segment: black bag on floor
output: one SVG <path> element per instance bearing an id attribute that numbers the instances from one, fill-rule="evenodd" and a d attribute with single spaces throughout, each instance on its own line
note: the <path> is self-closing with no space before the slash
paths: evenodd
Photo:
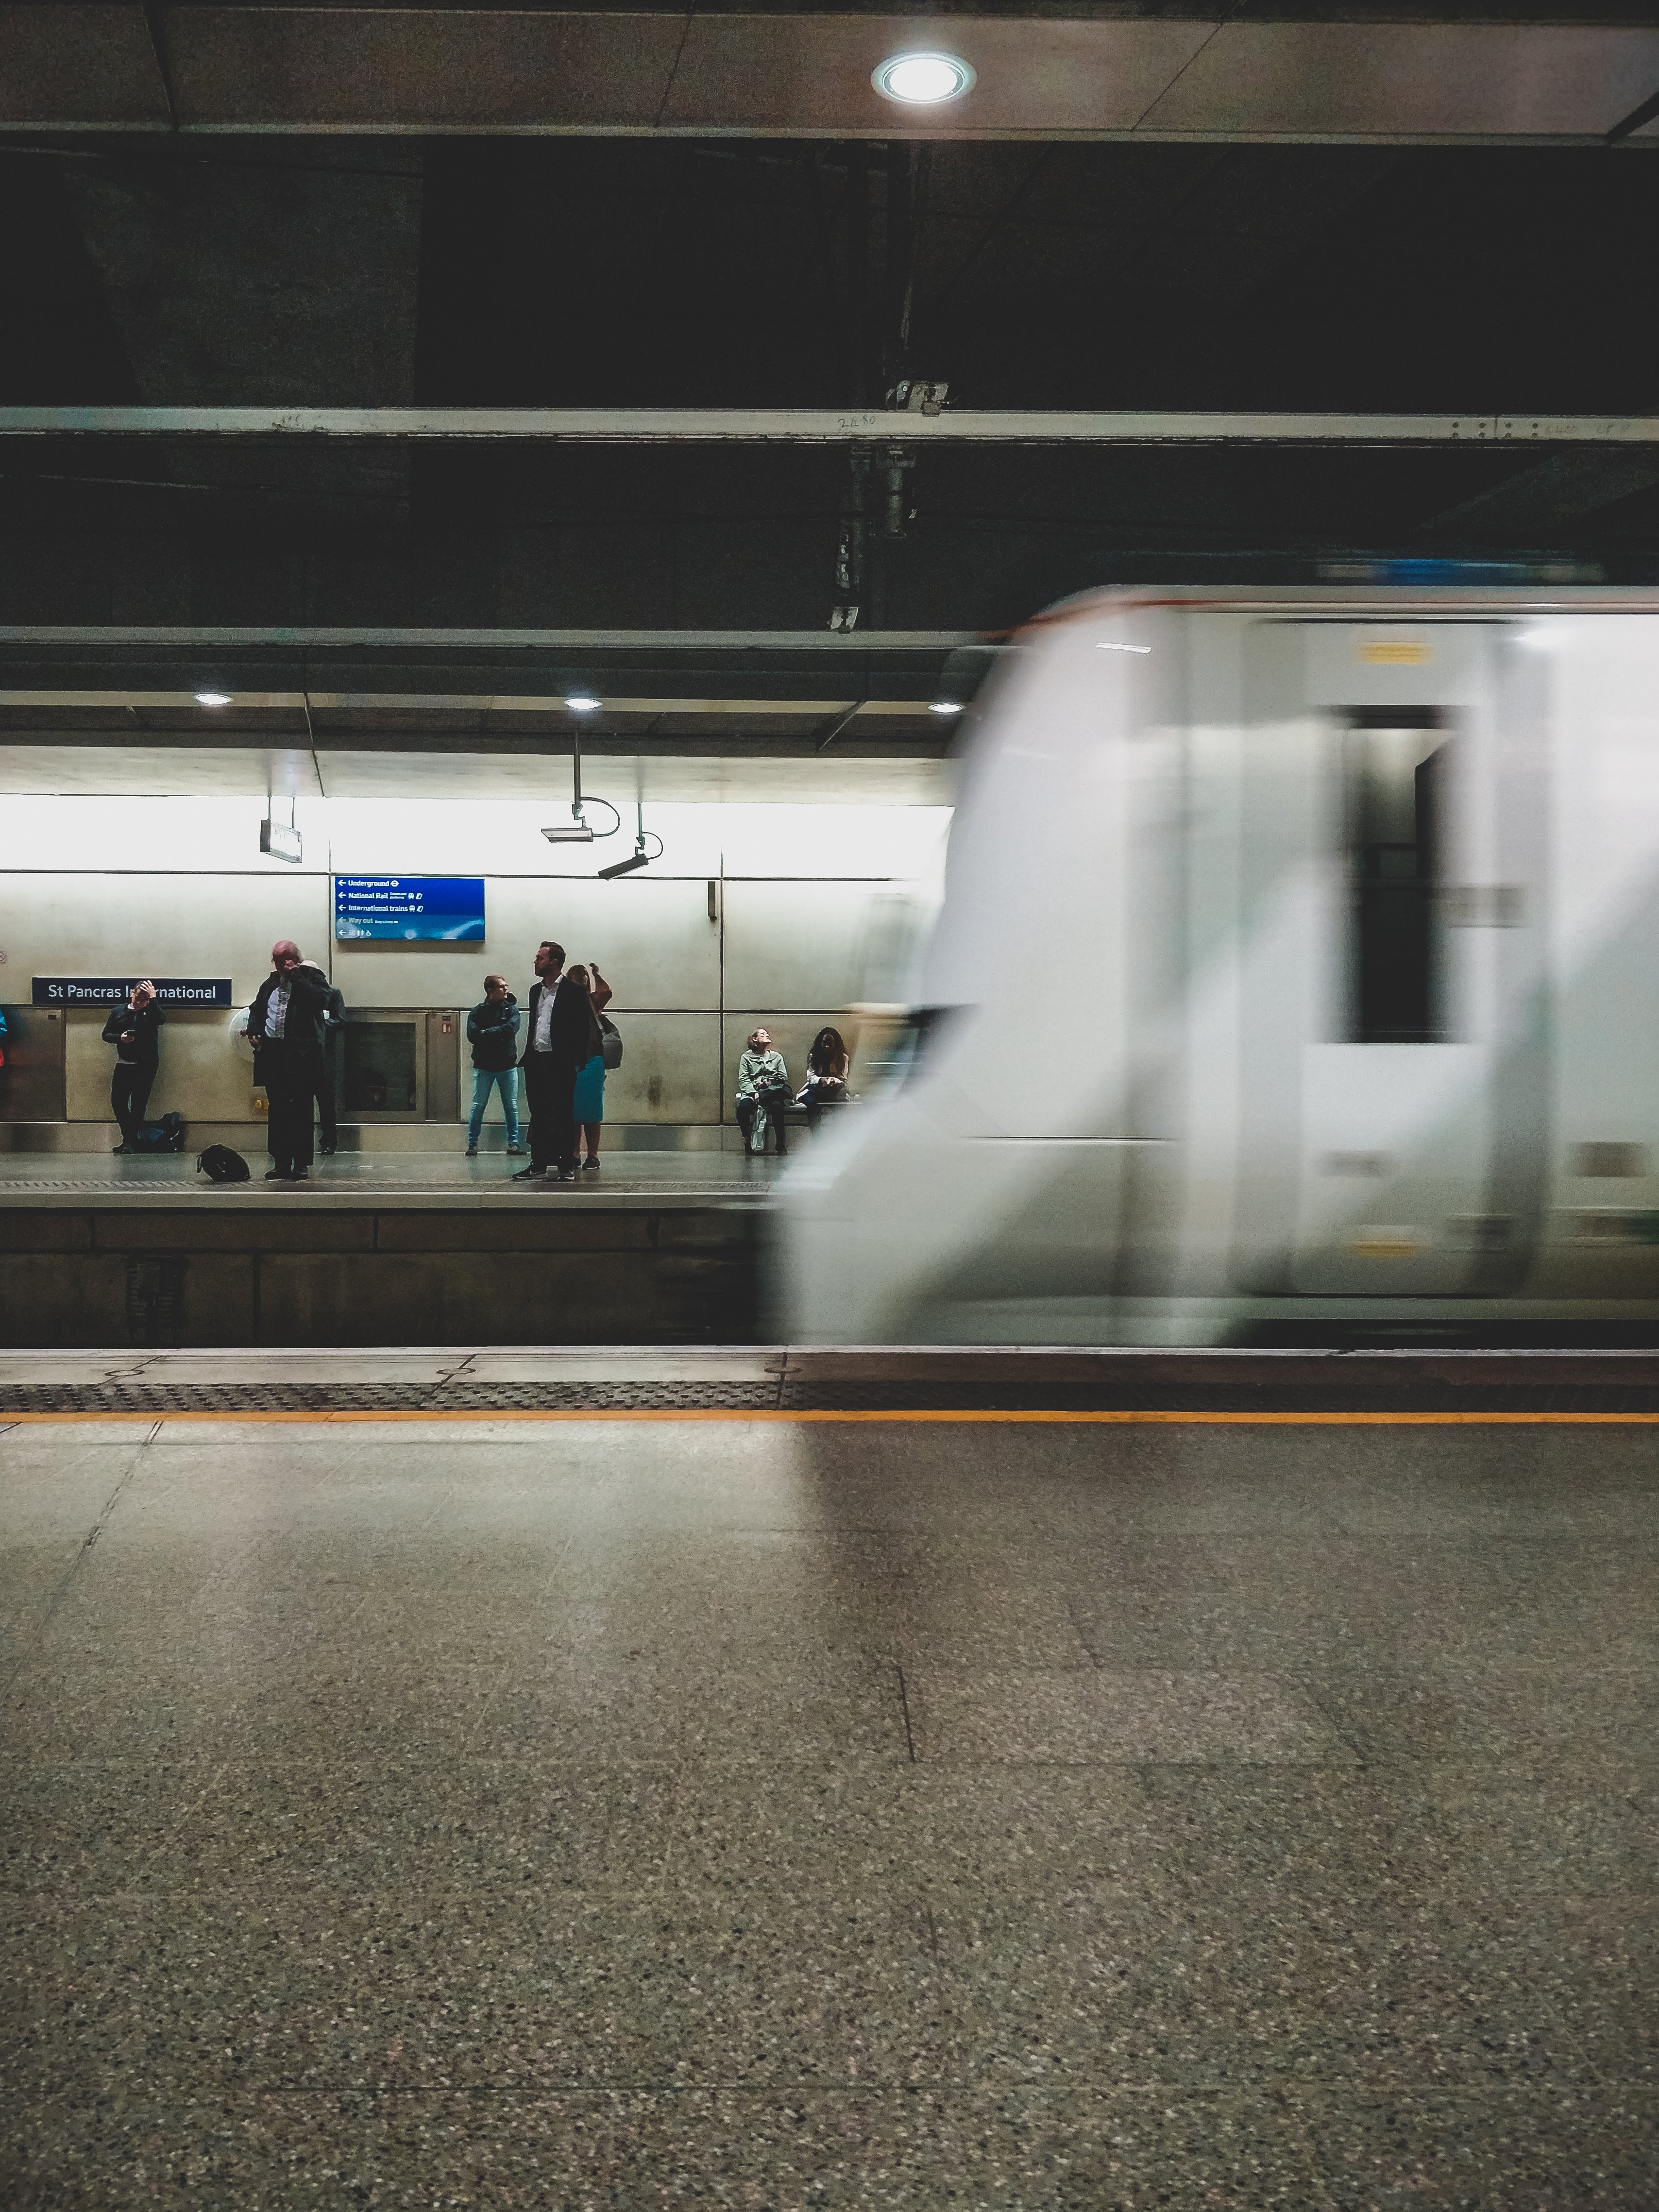
<path id="1" fill-rule="evenodd" d="M 220 1143 L 208 1146 L 198 1158 L 198 1170 L 207 1175 L 211 1182 L 219 1184 L 246 1182 L 250 1179 L 251 1170 L 246 1160 L 232 1148 Z"/>
<path id="2" fill-rule="evenodd" d="M 179 1152 L 185 1148 L 185 1131 L 183 1117 L 175 1110 L 163 1115 L 159 1122 L 145 1122 L 139 1125 L 134 1134 L 134 1148 L 141 1152 Z"/>

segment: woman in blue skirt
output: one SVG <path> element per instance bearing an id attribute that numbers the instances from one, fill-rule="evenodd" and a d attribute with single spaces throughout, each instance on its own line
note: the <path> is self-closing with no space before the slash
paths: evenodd
<path id="1" fill-rule="evenodd" d="M 604 1115 L 605 1063 L 602 1051 L 591 1056 L 578 1070 L 571 1112 L 585 1148 L 584 1171 L 599 1170 L 600 1141 Z M 594 963 L 577 963 L 566 971 L 570 981 L 588 992 L 597 1019 L 614 994 Z"/>

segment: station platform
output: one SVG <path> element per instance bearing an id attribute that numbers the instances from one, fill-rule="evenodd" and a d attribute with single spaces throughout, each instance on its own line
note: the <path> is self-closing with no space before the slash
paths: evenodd
<path id="1" fill-rule="evenodd" d="M 439 1350 L 9 1353 L 0 1369 L 0 1587 L 5 1593 L 0 1815 L 7 1907 L 0 2167 L 7 2205 L 426 2203 L 1056 2208 L 1645 2207 L 1659 2196 L 1654 1866 L 1659 1374 L 1644 1354 L 1000 1354 L 662 1346 L 541 1351 L 472 1341 Z"/>
<path id="2" fill-rule="evenodd" d="M 446 1343 L 483 1335 L 496 1343 L 600 1340 L 727 1341 L 757 1331 L 757 1218 L 782 1163 L 740 1152 L 621 1150 L 574 1185 L 515 1183 L 516 1158 L 356 1152 L 319 1161 L 303 1184 L 267 1183 L 259 1158 L 249 1183 L 215 1186 L 196 1170 L 193 1156 L 0 1154 L 0 1341 L 62 1346 Z"/>

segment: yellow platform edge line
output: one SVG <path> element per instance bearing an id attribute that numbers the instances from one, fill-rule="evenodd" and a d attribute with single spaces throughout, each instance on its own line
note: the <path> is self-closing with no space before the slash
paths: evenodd
<path id="1" fill-rule="evenodd" d="M 942 1409 L 500 1408 L 434 1408 L 211 1411 L 208 1410 L 0 1411 L 0 1428 L 13 1425 L 111 1422 L 295 1425 L 419 1422 L 750 1422 L 802 1425 L 823 1423 L 1060 1424 L 1080 1425 L 1285 1425 L 1407 1426 L 1592 1425 L 1659 1425 L 1659 1412 L 1406 1412 Z"/>

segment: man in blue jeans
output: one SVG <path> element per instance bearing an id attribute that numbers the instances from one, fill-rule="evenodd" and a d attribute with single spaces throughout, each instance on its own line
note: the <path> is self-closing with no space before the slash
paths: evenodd
<path id="1" fill-rule="evenodd" d="M 521 1018 L 517 1002 L 501 975 L 485 977 L 485 998 L 469 1012 L 466 1035 L 471 1045 L 474 1070 L 473 1091 L 466 1156 L 476 1157 L 483 1116 L 492 1087 L 499 1086 L 507 1130 L 508 1152 L 522 1152 L 518 1106 L 519 1087 L 516 1035 Z"/>

